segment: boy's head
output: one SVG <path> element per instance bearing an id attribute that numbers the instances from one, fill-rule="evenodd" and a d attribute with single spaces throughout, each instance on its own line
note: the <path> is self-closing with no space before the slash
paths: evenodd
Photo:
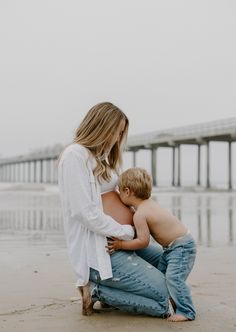
<path id="1" fill-rule="evenodd" d="M 118 181 L 118 184 L 120 192 L 123 192 L 129 189 L 129 193 L 133 194 L 136 198 L 145 199 L 146 199 L 150 198 L 152 190 L 152 179 L 151 177 L 145 169 L 139 168 L 130 168 L 121 174 Z"/>

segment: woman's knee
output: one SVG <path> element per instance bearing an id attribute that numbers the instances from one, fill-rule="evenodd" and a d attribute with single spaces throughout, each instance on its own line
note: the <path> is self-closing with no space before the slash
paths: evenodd
<path id="1" fill-rule="evenodd" d="M 163 302 L 168 296 L 168 291 L 166 286 L 165 279 L 164 275 L 157 269 L 146 261 L 134 253 L 127 254 L 127 252 L 124 252 L 122 260 L 122 253 L 115 258 L 115 255 L 112 260 L 113 274 L 113 278 L 116 281 L 113 287 L 124 287 L 125 291 L 129 291 Z M 111 279 L 109 283 L 113 280 Z"/>
<path id="2" fill-rule="evenodd" d="M 155 242 L 150 242 L 149 246 L 147 248 L 141 249 L 136 251 L 136 254 L 146 261 L 152 265 L 157 268 L 163 253 L 163 250 L 161 246 Z"/>

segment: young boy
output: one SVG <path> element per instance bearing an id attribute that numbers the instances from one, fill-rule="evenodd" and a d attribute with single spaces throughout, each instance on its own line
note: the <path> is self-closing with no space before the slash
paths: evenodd
<path id="1" fill-rule="evenodd" d="M 195 310 L 192 301 L 190 291 L 185 282 L 193 266 L 196 254 L 196 245 L 191 235 L 186 227 L 173 215 L 150 198 L 152 189 L 152 180 L 148 173 L 143 169 L 139 168 L 131 168 L 121 174 L 118 183 L 121 201 L 126 205 L 134 207 L 135 211 L 133 219 L 136 232 L 136 238 L 132 240 L 126 241 L 115 239 L 109 241 L 107 247 L 110 254 L 119 249 L 126 250 L 136 250 L 148 246 L 151 234 L 156 241 L 163 246 L 164 251 L 158 267 L 165 275 L 167 285 L 175 312 L 175 313 L 168 318 L 169 321 L 177 322 L 195 319 Z"/>

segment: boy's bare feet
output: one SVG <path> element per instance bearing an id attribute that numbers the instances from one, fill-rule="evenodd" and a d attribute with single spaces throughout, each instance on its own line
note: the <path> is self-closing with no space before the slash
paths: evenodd
<path id="1" fill-rule="evenodd" d="M 88 316 L 92 315 L 95 311 L 93 308 L 93 304 L 92 297 L 91 298 L 89 283 L 87 285 L 80 287 L 78 287 L 81 295 L 82 297 L 82 314 L 86 316 Z"/>
<path id="2" fill-rule="evenodd" d="M 173 314 L 175 315 L 170 315 L 172 316 L 168 317 L 167 321 L 174 322 L 179 322 L 188 321 L 190 320 L 186 317 L 182 315 L 178 314 Z"/>

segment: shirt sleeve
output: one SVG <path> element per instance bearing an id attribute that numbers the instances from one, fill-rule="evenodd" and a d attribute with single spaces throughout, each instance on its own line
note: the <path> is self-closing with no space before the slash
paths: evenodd
<path id="1" fill-rule="evenodd" d="M 124 240 L 133 239 L 134 235 L 134 229 L 129 225 L 121 225 L 108 215 L 104 214 L 101 208 L 100 209 L 97 202 L 93 202 L 91 188 L 89 170 L 86 163 L 87 159 L 83 154 L 76 151 L 70 150 L 66 155 L 59 166 L 59 172 L 61 172 L 62 186 L 63 187 L 61 193 L 68 209 L 68 212 L 71 220 L 82 223 L 85 227 L 94 232 L 108 237 L 113 236 Z"/>

